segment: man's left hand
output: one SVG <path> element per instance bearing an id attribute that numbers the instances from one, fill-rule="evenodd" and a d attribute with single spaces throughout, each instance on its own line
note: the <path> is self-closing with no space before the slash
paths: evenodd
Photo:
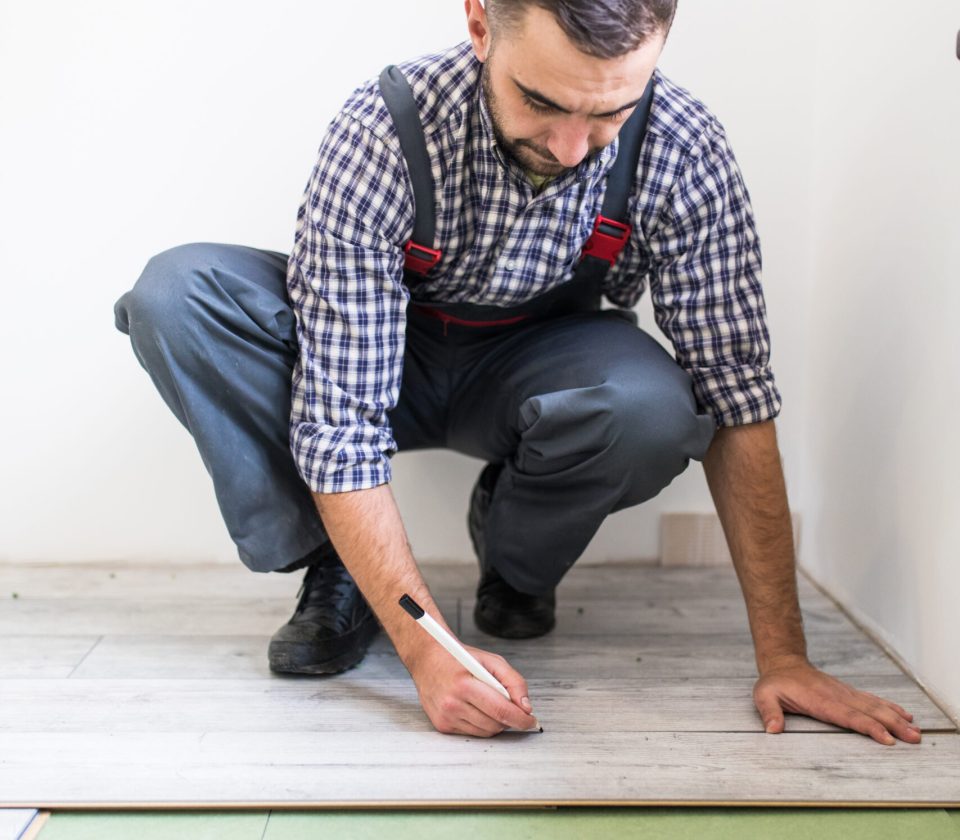
<path id="1" fill-rule="evenodd" d="M 868 735 L 883 744 L 892 745 L 896 743 L 894 736 L 906 742 L 917 743 L 921 741 L 920 730 L 909 723 L 914 717 L 898 705 L 868 692 L 862 692 L 819 670 L 806 661 L 791 661 L 777 664 L 765 669 L 753 690 L 753 698 L 768 733 L 781 733 L 784 729 L 784 712 L 805 715 Z"/>

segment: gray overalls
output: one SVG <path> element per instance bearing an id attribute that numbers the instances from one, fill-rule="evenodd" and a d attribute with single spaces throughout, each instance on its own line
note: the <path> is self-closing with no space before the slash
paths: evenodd
<path id="1" fill-rule="evenodd" d="M 501 465 L 483 529 L 485 558 L 517 590 L 540 595 L 555 587 L 584 550 L 608 514 L 650 500 L 687 467 L 690 459 L 703 460 L 717 427 L 711 415 L 698 412 L 690 377 L 656 341 L 639 328 L 633 310 L 600 309 L 602 279 L 630 231 L 623 222 L 652 95 L 652 81 L 643 102 L 621 129 L 617 159 L 608 177 L 602 210 L 573 279 L 512 308 L 418 300 L 415 283 L 440 254 L 418 243 L 434 243 L 433 188 L 422 130 L 407 82 L 392 65 L 380 75 L 381 91 L 395 121 L 414 186 L 416 220 L 412 241 L 406 245 L 405 283 L 410 287 L 401 389 L 388 421 L 400 452 L 441 447 Z M 328 539 L 306 484 L 297 472 L 289 442 L 292 371 L 298 354 L 294 315 L 286 293 L 287 254 L 230 244 L 190 243 L 152 256 L 134 286 L 115 303 L 116 328 L 129 335 L 134 352 L 171 410 L 192 435 L 211 478 L 224 521 L 242 562 L 253 571 L 290 571 Z"/>

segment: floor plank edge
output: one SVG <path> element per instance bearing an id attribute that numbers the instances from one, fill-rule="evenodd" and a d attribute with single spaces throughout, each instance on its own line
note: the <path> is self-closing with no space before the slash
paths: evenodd
<path id="1" fill-rule="evenodd" d="M 228 810 L 232 811 L 261 810 L 283 811 L 292 810 L 323 811 L 334 810 L 445 810 L 531 809 L 567 807 L 601 807 L 605 808 L 640 807 L 657 808 L 661 807 L 794 808 L 866 809 L 875 808 L 898 809 L 929 809 L 960 808 L 960 799 L 951 801 L 879 800 L 717 800 L 564 800 L 480 800 L 458 801 L 432 800 L 388 800 L 264 802 L 201 801 L 143 802 L 59 802 L 0 803 L 2 808 L 34 808 L 46 811 L 83 811 L 108 810 L 118 811 L 169 810 Z"/>

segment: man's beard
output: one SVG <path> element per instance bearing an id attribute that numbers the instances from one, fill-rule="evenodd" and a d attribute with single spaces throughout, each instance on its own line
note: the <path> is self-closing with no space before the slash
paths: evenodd
<path id="1" fill-rule="evenodd" d="M 497 101 L 493 92 L 489 72 L 489 57 L 483 65 L 481 72 L 481 86 L 491 118 L 494 136 L 502 152 L 521 167 L 541 176 L 557 176 L 568 169 L 562 166 L 547 149 L 541 149 L 526 140 L 509 141 L 501 129 L 502 122 Z"/>

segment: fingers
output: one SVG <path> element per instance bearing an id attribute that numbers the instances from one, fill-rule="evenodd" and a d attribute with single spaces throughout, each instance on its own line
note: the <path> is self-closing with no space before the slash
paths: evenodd
<path id="1" fill-rule="evenodd" d="M 881 722 L 889 732 L 902 740 L 917 743 L 921 741 L 921 733 L 919 728 L 908 723 L 900 713 L 894 710 L 895 704 L 887 703 L 880 698 L 872 699 L 875 695 L 868 695 L 871 699 L 866 702 L 866 706 L 857 709 L 866 716 Z M 889 743 L 889 739 L 884 738 L 884 743 Z"/>
<path id="2" fill-rule="evenodd" d="M 504 727 L 456 694 L 449 694 L 441 700 L 436 714 L 431 716 L 431 720 L 436 728 L 444 734 L 463 734 L 487 738 L 502 732 Z"/>
<path id="3" fill-rule="evenodd" d="M 488 738 L 503 732 L 510 724 L 504 722 L 507 718 L 506 710 L 512 705 L 494 691 L 495 699 L 488 696 L 472 699 L 468 698 L 457 704 L 456 709 L 451 709 L 448 713 L 448 717 L 457 722 L 447 731 L 456 734 L 466 734 L 478 737 Z M 490 708 L 491 700 L 494 708 Z"/>
<path id="4" fill-rule="evenodd" d="M 418 667 L 414 675 L 424 710 L 437 730 L 446 734 L 464 734 L 480 737 L 491 737 L 510 727 L 520 730 L 537 729 L 539 725 L 535 718 L 524 709 L 530 708 L 525 679 L 502 657 L 472 646 L 464 646 L 506 689 L 510 699 L 501 692 L 478 679 L 448 657 L 441 657 L 434 667 Z"/>
<path id="5" fill-rule="evenodd" d="M 482 726 L 477 723 L 481 718 L 485 718 L 488 716 L 478 714 L 475 720 L 469 717 L 461 717 L 458 722 L 458 731 L 462 734 L 471 735 L 477 737 L 488 738 L 504 730 L 502 726 L 497 726 L 496 731 L 489 731 L 487 722 Z M 472 706 L 465 706 L 464 713 L 466 715 L 477 712 Z"/>
<path id="6" fill-rule="evenodd" d="M 454 686 L 454 690 L 440 701 L 437 715 L 431 718 L 438 730 L 447 734 L 466 734 L 478 737 L 491 737 L 511 727 L 521 730 L 535 729 L 537 724 L 534 718 L 512 703 L 496 691 L 469 674 L 465 674 Z"/>
<path id="7" fill-rule="evenodd" d="M 538 724 L 534 717 L 523 710 L 486 685 L 474 679 L 475 684 L 467 687 L 463 695 L 465 700 L 487 719 L 489 728 L 499 727 L 504 728 L 510 727 L 521 730 L 526 730 L 537 728 Z"/>
<path id="8" fill-rule="evenodd" d="M 883 704 L 873 706 L 871 713 L 867 713 L 851 706 L 837 702 L 829 702 L 825 708 L 825 720 L 830 720 L 843 726 L 871 737 L 875 740 L 886 745 L 894 745 L 896 741 L 891 731 L 903 740 L 918 743 L 921 739 L 920 733 L 901 720 L 895 719 L 895 713 Z"/>
<path id="9" fill-rule="evenodd" d="M 870 724 L 880 737 L 881 742 L 887 744 L 895 743 L 890 735 L 898 737 L 902 740 L 917 743 L 922 739 L 919 728 L 909 723 L 913 716 L 896 704 L 872 693 L 858 690 L 841 682 L 849 697 L 846 701 L 846 705 L 867 718 L 882 724 L 885 731 L 880 732 L 875 724 Z"/>
<path id="10" fill-rule="evenodd" d="M 754 702 L 761 714 L 767 732 L 782 731 L 782 712 L 803 714 L 865 734 L 882 744 L 891 745 L 896 743 L 895 736 L 906 742 L 918 743 L 922 740 L 919 728 L 908 723 L 914 716 L 898 705 L 868 692 L 862 692 L 831 676 L 812 668 L 800 668 L 791 673 L 782 670 L 759 679 L 754 689 Z"/>
<path id="11" fill-rule="evenodd" d="M 512 667 L 503 657 L 496 654 L 488 654 L 488 669 L 497 680 L 508 690 L 512 702 L 529 713 L 532 711 L 532 705 L 529 699 L 527 683 L 521 674 Z"/>
<path id="12" fill-rule="evenodd" d="M 881 703 L 885 704 L 891 708 L 907 721 L 913 721 L 913 715 L 894 702 L 890 701 L 869 692 L 860 692 L 860 693 Z"/>

